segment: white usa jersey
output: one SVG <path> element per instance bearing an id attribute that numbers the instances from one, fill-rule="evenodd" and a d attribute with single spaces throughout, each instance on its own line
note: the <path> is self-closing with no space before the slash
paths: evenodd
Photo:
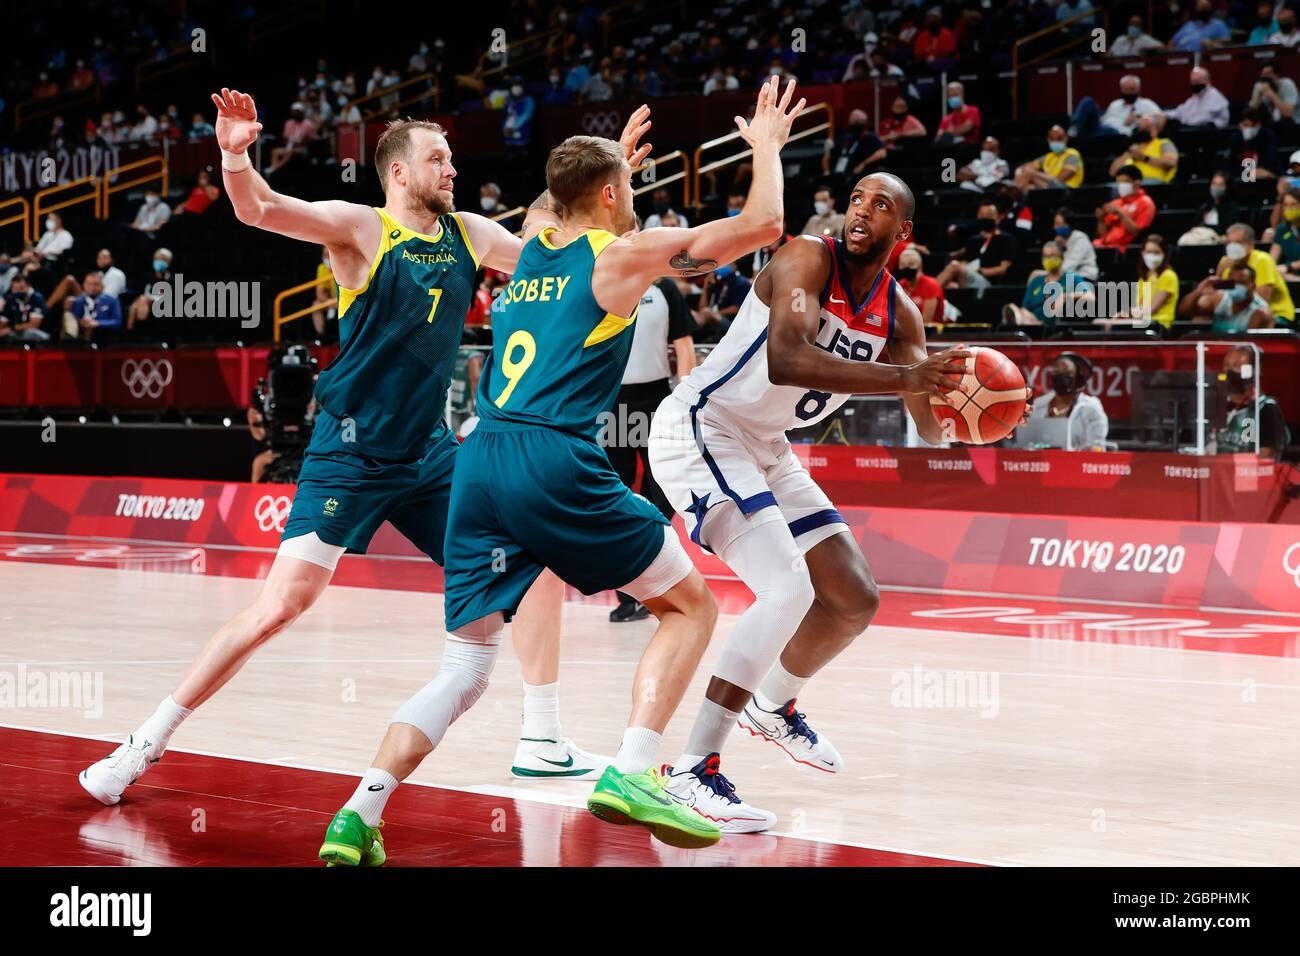
<path id="1" fill-rule="evenodd" d="M 752 287 L 725 335 L 709 356 L 680 383 L 675 393 L 697 412 L 708 405 L 758 439 L 778 438 L 790 429 L 814 424 L 836 411 L 851 396 L 771 383 L 766 350 L 770 311 Z M 882 267 L 864 301 L 858 304 L 843 277 L 846 273 L 842 241 L 837 238 L 825 236 L 794 241 L 824 241 L 831 256 L 832 268 L 819 297 L 820 317 L 816 346 L 845 359 L 866 362 L 879 360 L 895 327 L 896 280 Z"/>

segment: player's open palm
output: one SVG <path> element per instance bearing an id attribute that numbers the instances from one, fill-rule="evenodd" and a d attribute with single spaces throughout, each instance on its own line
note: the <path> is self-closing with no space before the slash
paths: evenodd
<path id="1" fill-rule="evenodd" d="M 741 136 L 752 148 L 759 145 L 773 145 L 780 149 L 788 140 L 793 120 L 804 108 L 806 100 L 802 98 L 792 107 L 791 103 L 796 83 L 792 77 L 783 94 L 779 94 L 779 77 L 774 76 L 764 82 L 760 90 L 754 116 L 748 123 L 741 117 L 734 117 Z"/>
<path id="2" fill-rule="evenodd" d="M 623 148 L 631 169 L 636 170 L 648 156 L 652 149 L 652 143 L 639 144 L 639 140 L 651 127 L 649 106 L 643 104 L 629 117 L 619 141 Z"/>
<path id="3" fill-rule="evenodd" d="M 220 94 L 213 93 L 211 98 L 216 105 L 218 112 L 215 128 L 216 137 L 221 150 L 237 153 L 246 151 L 256 139 L 263 126 L 258 120 L 255 105 L 251 96 L 223 87 Z"/>
<path id="4" fill-rule="evenodd" d="M 967 361 L 973 354 L 962 345 L 930 355 L 922 361 L 906 367 L 904 374 L 903 391 L 910 394 L 943 395 L 957 388 L 967 368 Z"/>

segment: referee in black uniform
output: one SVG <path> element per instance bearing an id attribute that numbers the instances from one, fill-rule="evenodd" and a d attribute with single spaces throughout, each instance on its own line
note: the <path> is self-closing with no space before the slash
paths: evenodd
<path id="1" fill-rule="evenodd" d="M 628 487 L 635 490 L 638 457 L 644 470 L 640 493 L 671 520 L 674 510 L 650 471 L 648 452 L 650 423 L 659 404 L 672 390 L 668 346 L 675 352 L 677 376 L 684 378 L 696 364 L 693 335 L 694 323 L 684 298 L 671 278 L 664 277 L 655 281 L 641 298 L 630 356 L 612 412 L 613 418 L 607 434 L 606 451 L 611 464 Z M 620 604 L 610 615 L 611 622 L 635 621 L 649 617 L 649 610 L 624 592 L 617 592 Z"/>

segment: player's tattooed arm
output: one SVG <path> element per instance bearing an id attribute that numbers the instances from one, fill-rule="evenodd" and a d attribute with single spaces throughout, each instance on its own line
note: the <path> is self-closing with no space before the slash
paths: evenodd
<path id="1" fill-rule="evenodd" d="M 542 192 L 533 202 L 529 207 L 529 211 L 538 210 L 543 210 L 551 212 L 557 215 L 562 215 L 564 211 L 563 205 L 551 195 L 548 188 Z"/>
<path id="2" fill-rule="evenodd" d="M 562 225 L 564 213 L 563 205 L 550 194 L 548 190 L 544 190 L 531 204 L 525 218 L 521 234 L 522 241 L 527 242 L 544 228 L 551 226 L 558 226 Z"/>
<path id="3" fill-rule="evenodd" d="M 717 266 L 716 260 L 712 259 L 692 257 L 688 249 L 682 249 L 669 259 L 669 268 L 676 274 L 683 277 L 689 277 L 703 275 L 716 270 Z"/>

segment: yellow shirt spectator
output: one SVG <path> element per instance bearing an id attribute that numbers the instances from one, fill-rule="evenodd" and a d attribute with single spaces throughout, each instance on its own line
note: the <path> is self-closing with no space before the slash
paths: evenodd
<path id="1" fill-rule="evenodd" d="M 1174 320 L 1179 296 L 1179 278 L 1172 268 L 1166 267 L 1157 277 L 1154 282 L 1148 278 L 1138 280 L 1138 305 L 1144 315 L 1148 313 L 1156 291 L 1168 293 L 1158 310 L 1150 318 L 1156 323 L 1168 329 Z"/>
<path id="2" fill-rule="evenodd" d="M 1172 182 L 1177 172 L 1177 163 L 1171 168 L 1166 170 L 1147 162 L 1137 159 L 1134 163 L 1141 172 L 1144 180 L 1156 180 L 1163 183 Z M 1141 146 L 1141 152 L 1146 156 L 1152 158 L 1160 156 L 1166 145 L 1172 146 L 1171 139 L 1154 137 L 1149 141 Z"/>
<path id="3" fill-rule="evenodd" d="M 1062 169 L 1068 165 L 1076 171 L 1064 182 L 1067 187 L 1073 189 L 1082 184 L 1084 177 L 1083 159 L 1078 150 L 1072 147 L 1068 147 L 1060 153 L 1049 152 L 1040 159 L 1040 164 L 1044 173 L 1054 178 L 1058 177 Z"/>
<path id="4" fill-rule="evenodd" d="M 1256 287 L 1271 286 L 1273 291 L 1269 303 L 1271 310 L 1277 318 L 1292 322 L 1295 317 L 1295 307 L 1287 286 L 1271 256 L 1263 250 L 1255 248 L 1248 257 L 1245 263 L 1254 270 Z M 1228 260 L 1220 274 L 1220 278 L 1228 278 L 1233 263 Z"/>

